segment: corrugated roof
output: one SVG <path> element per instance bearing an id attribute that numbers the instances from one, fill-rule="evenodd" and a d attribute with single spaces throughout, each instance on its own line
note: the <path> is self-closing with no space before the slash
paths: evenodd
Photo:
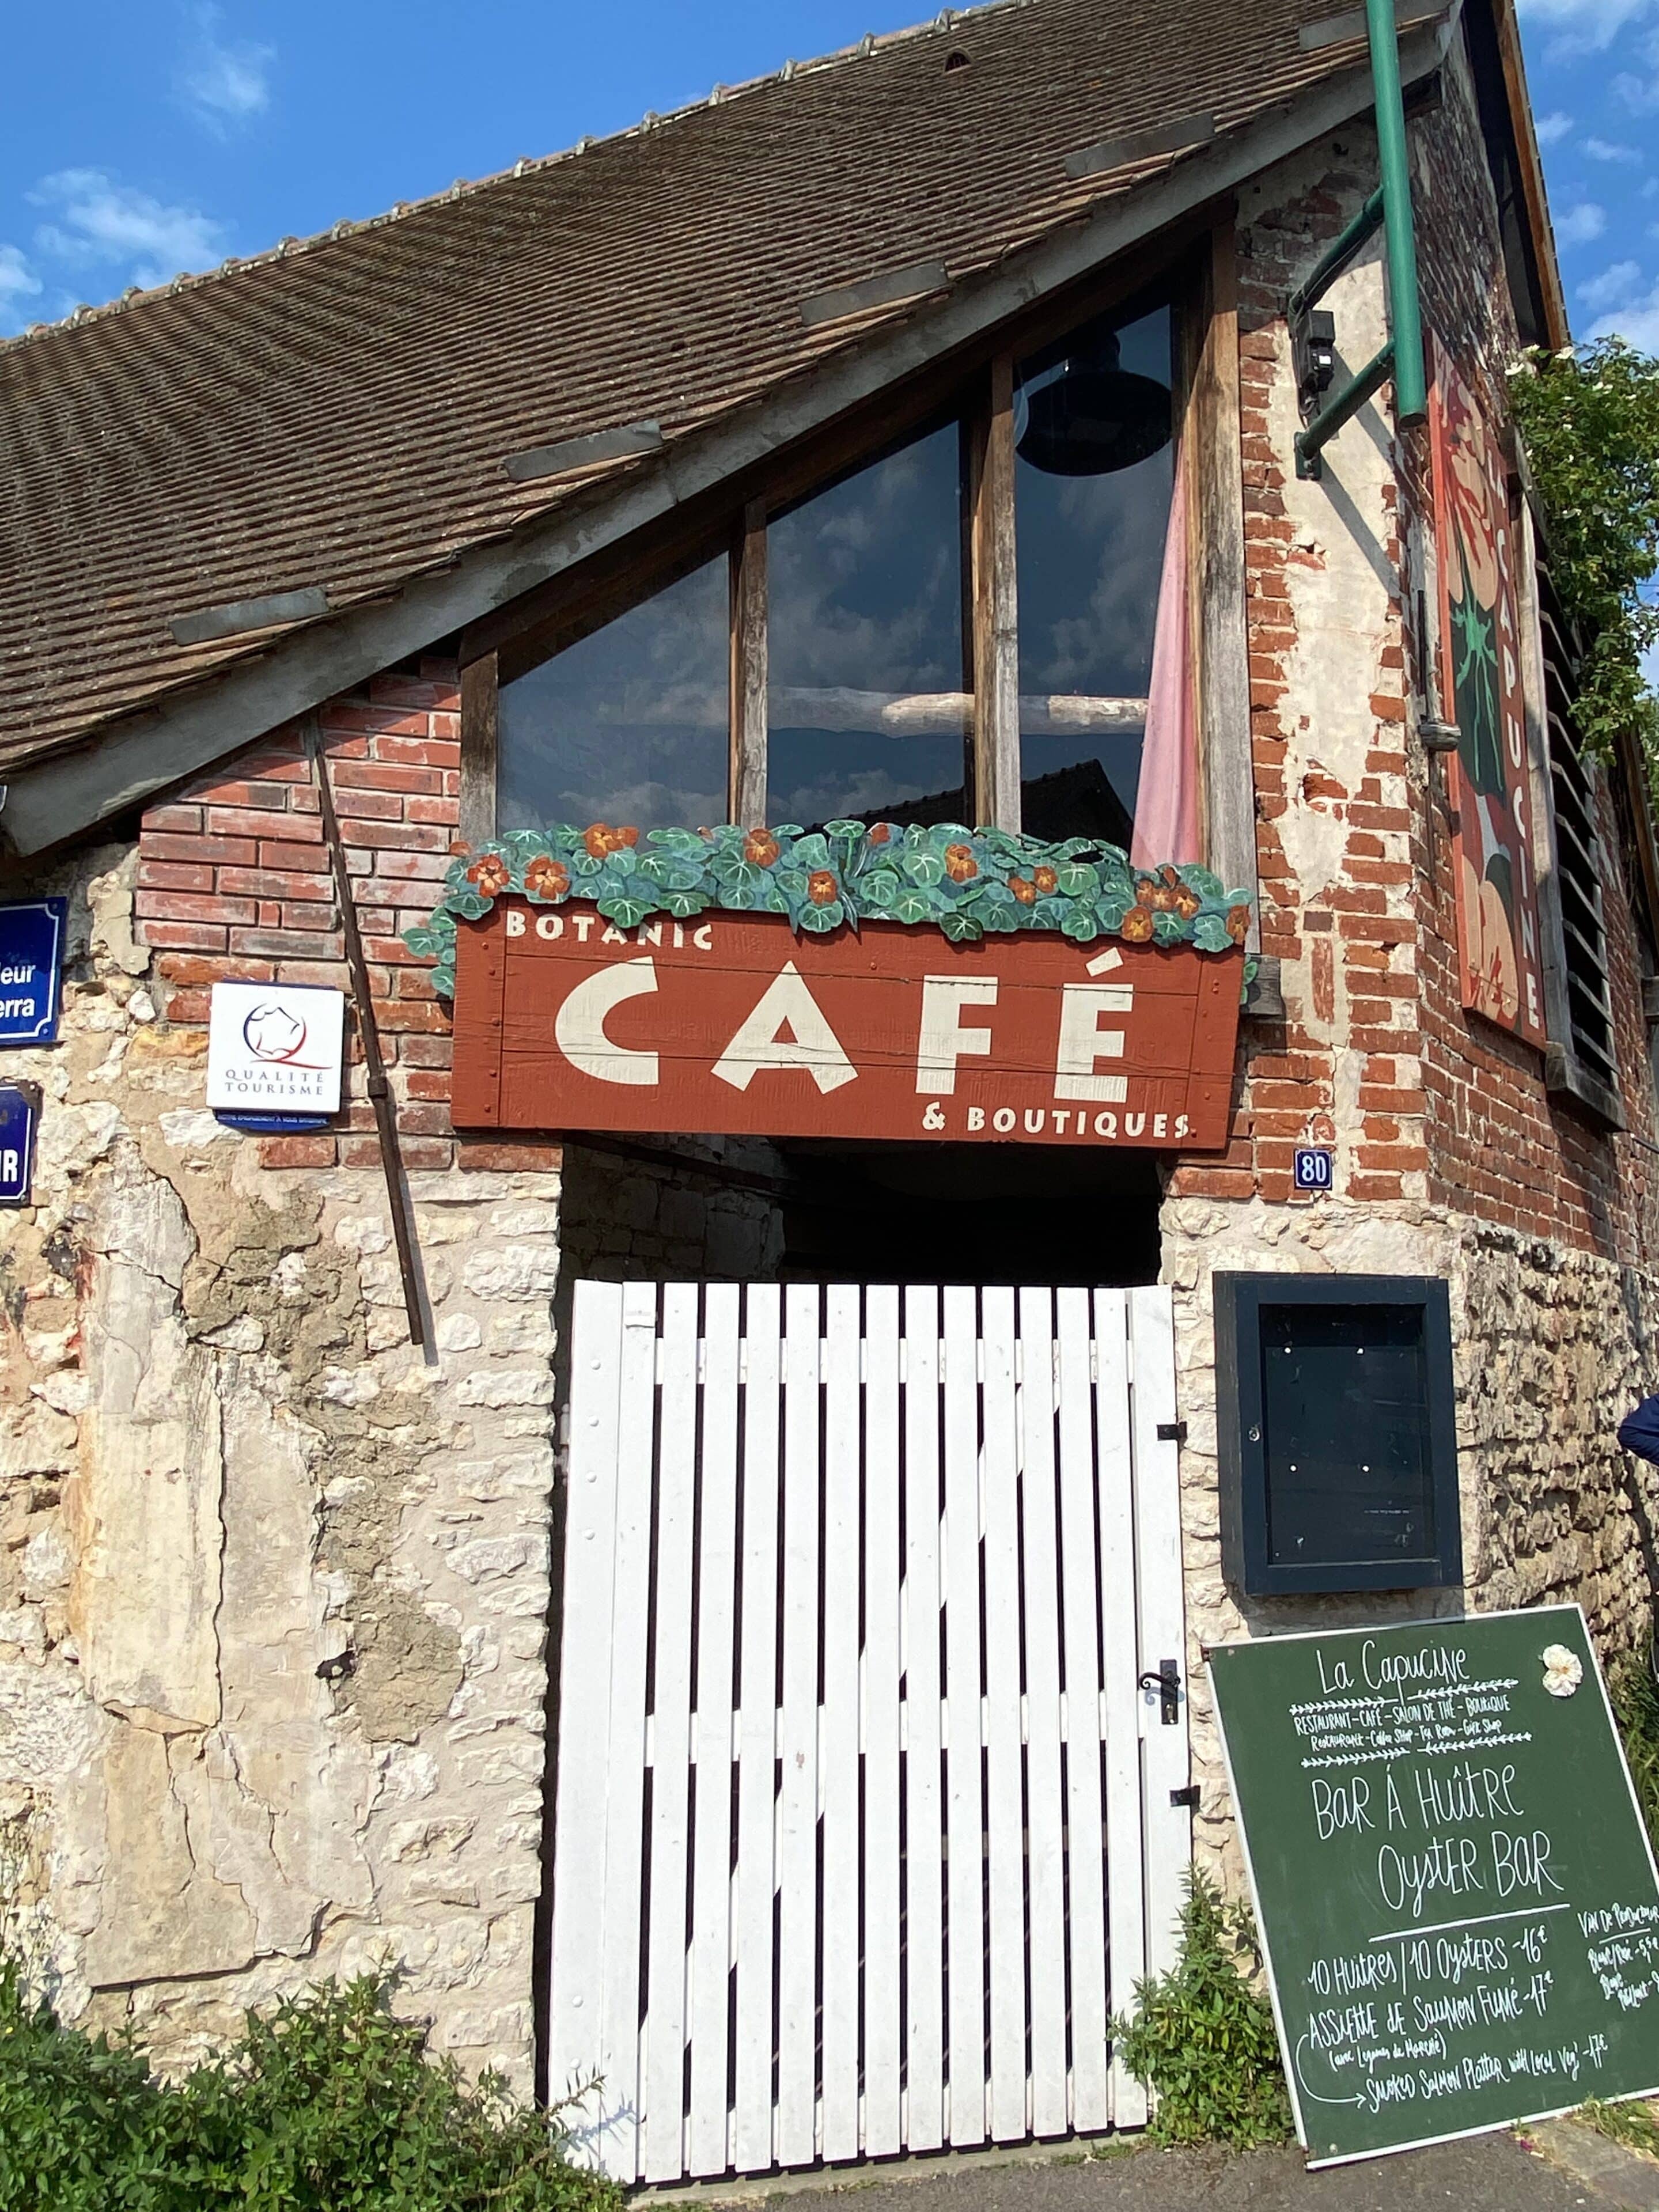
<path id="1" fill-rule="evenodd" d="M 497 179 L 46 328 L 0 349 L 0 775 L 83 741 L 100 726 L 402 586 L 665 447 L 909 313 L 923 301 L 1170 167 L 1187 141 L 1210 143 L 1364 56 L 1352 37 L 1312 46 L 1300 34 L 1332 11 L 1320 0 L 1004 0 L 772 78 Z M 511 471 L 508 461 L 576 441 L 549 474 Z M 228 607 L 267 625 L 224 635 Z"/>

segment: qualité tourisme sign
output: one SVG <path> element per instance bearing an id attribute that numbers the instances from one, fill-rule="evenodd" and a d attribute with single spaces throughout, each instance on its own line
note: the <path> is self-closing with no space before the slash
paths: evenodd
<path id="1" fill-rule="evenodd" d="M 1030 934 L 955 944 L 936 932 L 875 921 L 823 936 L 795 935 L 781 916 L 720 913 L 622 928 L 575 902 L 559 909 L 501 899 L 486 917 L 459 925 L 453 1110 L 458 1126 L 495 1128 L 628 1130 L 1215 1149 L 1226 1144 L 1243 954 Z"/>
<path id="2" fill-rule="evenodd" d="M 1207 1658 L 1255 1901 L 1299 2138 L 1318 2166 L 1486 2130 L 1579 2105 L 1659 2090 L 1659 1881 L 1580 1608 L 1560 1606 L 1398 1626 L 1277 1636 L 1212 1650 Z"/>

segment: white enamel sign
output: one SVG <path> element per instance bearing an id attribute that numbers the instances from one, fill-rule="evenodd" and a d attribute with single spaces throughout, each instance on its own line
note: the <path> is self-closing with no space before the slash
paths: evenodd
<path id="1" fill-rule="evenodd" d="M 343 1033 L 343 994 L 337 990 L 313 987 L 220 982 L 212 988 L 209 1038 L 208 1106 L 214 1110 L 273 1114 L 336 1112 L 340 1103 Z"/>

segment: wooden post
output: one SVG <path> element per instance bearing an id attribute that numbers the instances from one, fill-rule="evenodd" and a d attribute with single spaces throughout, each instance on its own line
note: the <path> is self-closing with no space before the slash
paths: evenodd
<path id="1" fill-rule="evenodd" d="M 495 836 L 498 719 L 497 656 L 493 651 L 462 665 L 461 680 L 459 836 L 474 849 Z"/>
<path id="2" fill-rule="evenodd" d="M 975 825 L 1019 831 L 1021 813 L 1012 386 L 1013 357 L 1005 353 L 992 362 L 989 406 L 975 454 L 970 484 L 972 511 L 974 726 L 972 810 Z"/>
<path id="3" fill-rule="evenodd" d="M 730 586 L 729 788 L 731 820 L 748 828 L 762 826 L 767 819 L 767 702 L 768 680 L 766 507 L 757 501 L 745 507 L 734 537 L 729 560 Z"/>

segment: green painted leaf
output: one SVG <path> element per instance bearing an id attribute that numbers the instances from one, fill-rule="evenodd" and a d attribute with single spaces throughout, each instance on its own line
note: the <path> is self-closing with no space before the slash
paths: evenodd
<path id="1" fill-rule="evenodd" d="M 911 925 L 925 922 L 932 917 L 934 910 L 932 903 L 923 890 L 916 888 L 906 888 L 900 890 L 893 900 L 888 910 L 892 920 Z"/>
<path id="2" fill-rule="evenodd" d="M 655 910 L 656 902 L 651 898 L 635 894 L 616 892 L 602 896 L 598 902 L 599 912 L 608 920 L 624 928 L 635 927 Z"/>
<path id="3" fill-rule="evenodd" d="M 1091 897 L 1098 887 L 1100 878 L 1097 870 L 1090 865 L 1075 861 L 1067 861 L 1060 865 L 1055 871 L 1058 892 L 1068 897 Z"/>
<path id="4" fill-rule="evenodd" d="M 577 844 L 570 851 L 568 865 L 573 873 L 590 878 L 599 873 L 605 863 L 589 853 L 584 845 Z"/>
<path id="5" fill-rule="evenodd" d="M 810 871 L 824 868 L 831 863 L 828 838 L 817 832 L 799 837 L 795 842 L 790 858 L 794 866 Z"/>
<path id="6" fill-rule="evenodd" d="M 1072 907 L 1060 927 L 1065 935 L 1081 943 L 1092 942 L 1100 933 L 1099 925 L 1093 912 L 1089 907 Z"/>
<path id="7" fill-rule="evenodd" d="M 1153 921 L 1154 940 L 1162 945 L 1181 941 L 1186 933 L 1186 925 L 1182 917 L 1173 912 L 1161 910 L 1154 914 Z"/>
<path id="8" fill-rule="evenodd" d="M 706 911 L 711 902 L 706 894 L 695 890 L 669 890 L 663 895 L 662 906 L 675 919 L 683 920 Z"/>
<path id="9" fill-rule="evenodd" d="M 1218 901 L 1226 896 L 1221 880 L 1207 869 L 1198 864 L 1182 865 L 1177 871 L 1181 879 L 1206 901 Z"/>
<path id="10" fill-rule="evenodd" d="M 1217 915 L 1205 914 L 1197 917 L 1193 928 L 1193 941 L 1200 949 L 1212 953 L 1224 951 L 1231 943 L 1224 918 Z"/>
<path id="11" fill-rule="evenodd" d="M 473 919 L 480 918 L 490 911 L 494 902 L 485 897 L 469 885 L 451 900 L 452 909 L 464 918 Z"/>
<path id="12" fill-rule="evenodd" d="M 983 933 L 981 924 L 969 914 L 959 908 L 945 912 L 939 918 L 939 926 L 945 936 L 954 941 L 970 941 L 978 939 Z"/>
<path id="13" fill-rule="evenodd" d="M 945 880 L 945 871 L 942 857 L 930 851 L 919 850 L 907 853 L 902 862 L 903 873 L 914 883 L 926 886 L 938 885 Z"/>
<path id="14" fill-rule="evenodd" d="M 902 895 L 904 888 L 902 879 L 896 872 L 889 866 L 871 870 L 859 879 L 859 897 L 868 911 L 888 908 Z"/>

